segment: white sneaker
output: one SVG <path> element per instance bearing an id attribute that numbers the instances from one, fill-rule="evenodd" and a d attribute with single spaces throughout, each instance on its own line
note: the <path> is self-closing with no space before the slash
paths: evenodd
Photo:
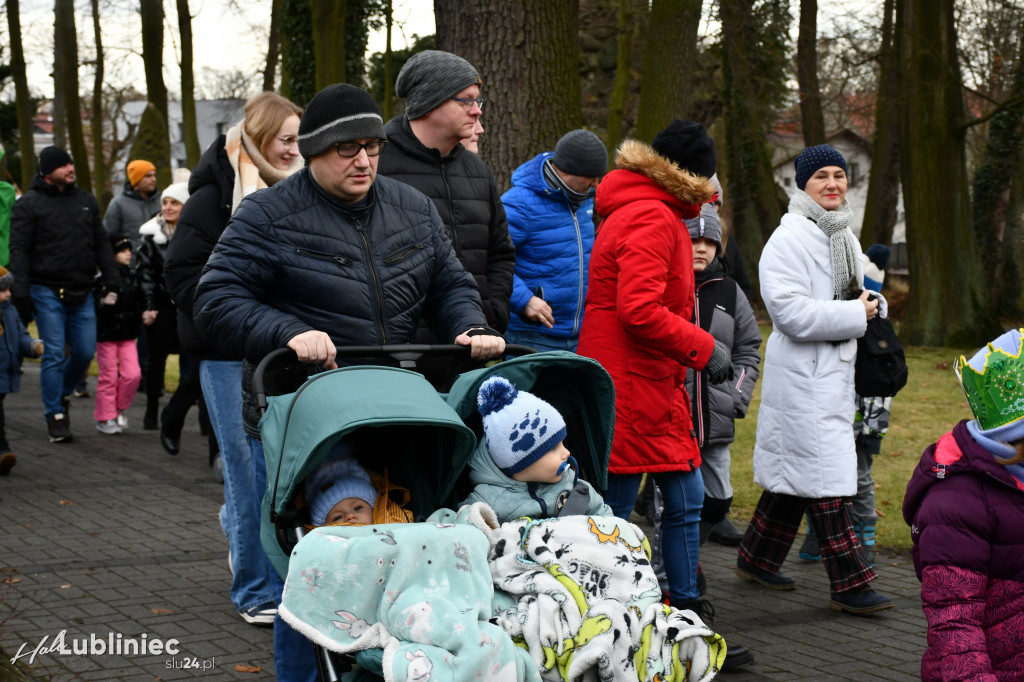
<path id="1" fill-rule="evenodd" d="M 256 607 L 246 612 L 239 612 L 239 614 L 247 623 L 255 625 L 273 625 L 277 610 L 276 606 L 270 605 L 265 606 Z"/>
<path id="2" fill-rule="evenodd" d="M 111 420 L 98 421 L 96 427 L 99 432 L 109 435 L 114 435 L 120 432 L 116 419 L 109 419 Z"/>
<path id="3" fill-rule="evenodd" d="M 119 412 L 116 418 L 116 423 L 118 427 L 119 431 L 129 430 L 129 423 L 127 415 L 123 412 Z"/>

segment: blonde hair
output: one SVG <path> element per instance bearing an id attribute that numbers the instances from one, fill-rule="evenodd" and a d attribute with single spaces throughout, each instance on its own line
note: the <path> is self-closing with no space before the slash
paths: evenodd
<path id="1" fill-rule="evenodd" d="M 1016 464 L 1024 461 L 1024 438 L 1011 444 L 1016 450 L 1016 455 L 1008 458 L 993 457 L 996 462 L 1004 466 Z"/>
<path id="2" fill-rule="evenodd" d="M 270 140 L 281 127 L 286 119 L 293 115 L 301 117 L 303 110 L 291 101 L 272 91 L 264 91 L 252 97 L 246 102 L 245 109 L 244 129 L 261 153 L 266 142 Z"/>

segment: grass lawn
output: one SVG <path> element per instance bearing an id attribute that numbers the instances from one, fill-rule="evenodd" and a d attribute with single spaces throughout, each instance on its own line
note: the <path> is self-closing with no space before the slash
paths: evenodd
<path id="1" fill-rule="evenodd" d="M 962 353 L 969 356 L 977 349 L 962 349 L 913 347 L 905 349 L 909 370 L 909 382 L 892 401 L 891 427 L 882 442 L 881 453 L 874 459 L 873 474 L 876 484 L 876 506 L 880 516 L 877 531 L 877 542 L 879 546 L 908 549 L 911 545 L 909 530 L 902 518 L 902 505 L 907 483 L 924 449 L 961 419 L 971 417 L 970 410 L 952 368 L 954 359 Z M 761 385 L 760 379 L 755 388 L 751 407 L 747 417 L 736 422 L 737 435 L 732 447 L 732 482 L 735 490 L 732 517 L 739 523 L 749 520 L 762 490 L 753 480 L 752 458 Z M 762 337 L 767 339 L 771 324 L 761 324 Z"/>

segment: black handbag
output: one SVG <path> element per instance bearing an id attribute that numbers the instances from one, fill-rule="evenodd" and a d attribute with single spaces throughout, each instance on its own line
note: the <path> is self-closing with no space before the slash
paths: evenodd
<path id="1" fill-rule="evenodd" d="M 92 288 L 86 287 L 53 287 L 54 292 L 57 294 L 63 304 L 69 306 L 77 306 L 82 304 L 89 300 L 93 292 Z"/>
<path id="2" fill-rule="evenodd" d="M 892 397 L 907 384 L 908 372 L 904 351 L 892 325 L 887 317 L 876 316 L 868 321 L 864 336 L 859 339 L 855 368 L 855 389 L 858 395 L 866 396 Z"/>

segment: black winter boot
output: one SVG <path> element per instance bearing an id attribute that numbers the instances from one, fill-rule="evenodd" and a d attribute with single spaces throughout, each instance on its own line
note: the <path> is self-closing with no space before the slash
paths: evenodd
<path id="1" fill-rule="evenodd" d="M 746 647 L 740 644 L 731 643 L 726 639 L 726 655 L 723 664 L 722 673 L 753 662 L 754 658 L 752 652 Z M 713 606 L 709 601 L 701 599 L 678 604 L 670 604 L 670 606 L 681 609 L 691 610 L 699 616 L 707 625 L 712 626 L 715 612 Z"/>

